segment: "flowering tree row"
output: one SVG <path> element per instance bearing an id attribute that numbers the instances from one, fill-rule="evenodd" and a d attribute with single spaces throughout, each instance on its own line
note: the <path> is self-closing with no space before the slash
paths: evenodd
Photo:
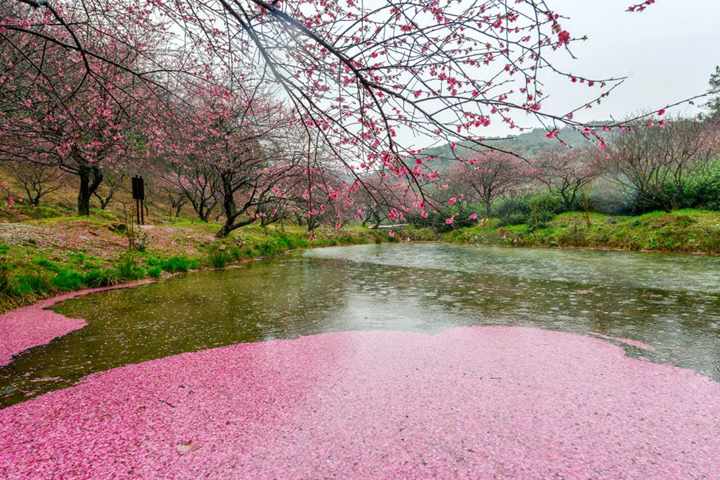
<path id="1" fill-rule="evenodd" d="M 364 2 L 355 0 L 305 0 L 298 2 L 250 0 L 10 0 L 0 7 L 0 155 L 5 159 L 56 167 L 79 178 L 78 213 L 88 214 L 90 201 L 110 171 L 145 171 L 149 162 L 166 162 L 175 173 L 174 181 L 204 219 L 216 208 L 225 215 L 224 236 L 271 202 L 282 202 L 281 192 L 297 190 L 309 218 L 333 208 L 357 212 L 354 196 L 370 198 L 385 218 L 398 219 L 414 208 L 422 213 L 439 206 L 424 192 L 439 179 L 430 156 L 424 156 L 412 138 L 464 145 L 479 154 L 494 147 L 484 144 L 484 130 L 500 123 L 521 132 L 530 119 L 546 127 L 550 139 L 565 125 L 583 132 L 592 143 L 606 144 L 605 131 L 618 125 L 586 126 L 574 118 L 577 111 L 597 105 L 624 81 L 618 77 L 591 78 L 555 67 L 557 55 L 572 55 L 572 45 L 587 38 L 564 27 L 566 19 L 545 0 L 427 1 Z M 541 85 L 549 76 L 563 79 L 586 98 L 570 111 L 554 111 Z M 205 184 L 198 192 L 187 186 L 189 176 Z M 628 6 L 631 11 L 642 10 L 652 2 Z M 331 199 L 332 208 L 318 197 Z"/>

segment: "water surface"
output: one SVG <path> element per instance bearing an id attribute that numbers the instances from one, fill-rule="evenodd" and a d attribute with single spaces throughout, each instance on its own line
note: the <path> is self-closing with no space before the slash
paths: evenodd
<path id="1" fill-rule="evenodd" d="M 75 383 L 83 376 L 131 363 L 230 344 L 301 336 L 333 331 L 368 330 L 398 330 L 434 334 L 453 327 L 490 324 L 530 326 L 583 334 L 592 332 L 641 341 L 655 348 L 654 352 L 627 346 L 628 354 L 696 370 L 720 381 L 720 257 L 463 246 L 435 244 L 390 245 L 321 248 L 294 256 L 251 263 L 238 268 L 198 272 L 138 287 L 86 295 L 57 305 L 53 309 L 67 316 L 86 319 L 88 326 L 18 355 L 11 364 L 0 368 L 0 408 Z"/>

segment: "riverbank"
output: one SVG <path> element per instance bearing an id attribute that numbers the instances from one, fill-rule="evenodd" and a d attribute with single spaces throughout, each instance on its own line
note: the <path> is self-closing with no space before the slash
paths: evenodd
<path id="1" fill-rule="evenodd" d="M 655 212 L 639 216 L 614 216 L 595 213 L 587 214 L 576 212 L 559 215 L 545 224 L 531 225 L 501 226 L 498 220 L 483 221 L 474 227 L 443 234 L 444 240 L 456 243 L 476 243 L 532 247 L 554 247 L 632 251 L 720 254 L 720 213 L 700 210 L 681 210 L 670 213 Z"/>
<path id="2" fill-rule="evenodd" d="M 285 253 L 295 249 L 398 241 L 401 235 L 390 237 L 387 232 L 358 227 L 318 228 L 311 239 L 303 227 L 295 226 L 248 226 L 221 240 L 213 237 L 218 225 L 197 222 L 185 221 L 141 227 L 129 233 L 125 224 L 105 218 L 58 217 L 17 223 L 0 223 L 0 312 L 32 304 L 44 299 L 68 292 L 91 288 L 114 286 L 149 278 L 157 278 L 176 273 L 206 268 L 222 268 L 232 264 Z M 423 233 L 416 233 L 414 239 L 430 239 Z"/>
<path id="3" fill-rule="evenodd" d="M 46 298 L 77 290 L 112 286 L 201 268 L 218 268 L 263 257 L 278 255 L 300 248 L 405 241 L 436 241 L 453 243 L 501 245 L 513 247 L 555 247 L 639 251 L 720 254 L 720 213 L 695 210 L 683 210 L 671 213 L 657 212 L 635 217 L 574 213 L 560 215 L 545 224 L 533 225 L 501 226 L 498 220 L 481 221 L 476 226 L 439 234 L 427 229 L 404 228 L 395 233 L 356 226 L 317 229 L 312 239 L 301 226 L 253 225 L 240 229 L 221 241 L 213 237 L 218 225 L 184 220 L 141 227 L 129 233 L 127 226 L 111 216 L 96 216 L 84 218 L 66 216 L 0 224 L 0 312 L 32 304 Z"/>
<path id="4" fill-rule="evenodd" d="M 68 318 L 49 309 L 57 303 L 82 295 L 114 289 L 130 287 L 148 283 L 152 281 L 148 279 L 128 284 L 75 291 L 44 300 L 0 315 L 0 358 L 0 367 L 10 362 L 13 356 L 27 349 L 48 343 L 55 338 L 84 327 L 86 323 L 85 319 L 75 318 Z"/>

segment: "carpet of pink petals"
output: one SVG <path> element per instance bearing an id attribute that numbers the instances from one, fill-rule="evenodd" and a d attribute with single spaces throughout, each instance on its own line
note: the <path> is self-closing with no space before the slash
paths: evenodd
<path id="1" fill-rule="evenodd" d="M 150 282 L 152 280 L 146 280 L 129 284 L 76 291 L 42 301 L 35 304 L 8 312 L 0 315 L 0 366 L 9 363 L 13 356 L 29 348 L 48 343 L 53 339 L 71 332 L 85 326 L 86 322 L 81 319 L 68 318 L 47 309 L 58 302 L 70 299 L 80 295 L 119 288 L 124 288 Z"/>
<path id="2" fill-rule="evenodd" d="M 348 332 L 238 345 L 180 355 L 120 368 L 86 378 L 81 384 L 0 410 L 0 479 L 57 478 L 182 478 L 469 478 L 716 478 L 720 469 L 720 384 L 691 371 L 627 357 L 622 349 L 603 340 L 559 332 L 513 327 L 456 328 L 434 336 L 396 332 Z"/>

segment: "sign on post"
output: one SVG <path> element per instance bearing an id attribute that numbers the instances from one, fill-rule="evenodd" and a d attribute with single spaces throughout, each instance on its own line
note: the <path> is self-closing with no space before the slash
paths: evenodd
<path id="1" fill-rule="evenodd" d="M 136 202 L 137 224 L 142 225 L 144 224 L 144 201 L 145 197 L 144 188 L 144 178 L 137 176 L 132 178 L 132 190 L 133 198 Z"/>

